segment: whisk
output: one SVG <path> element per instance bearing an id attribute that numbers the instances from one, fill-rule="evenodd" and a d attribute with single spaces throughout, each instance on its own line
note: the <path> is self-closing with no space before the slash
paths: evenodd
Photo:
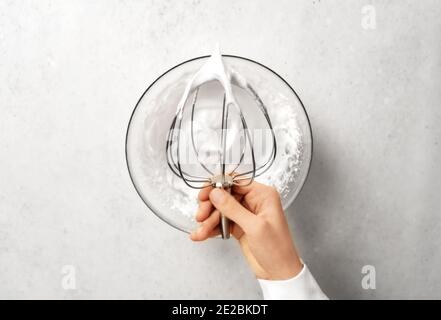
<path id="1" fill-rule="evenodd" d="M 179 102 L 167 136 L 166 147 L 166 156 L 169 167 L 174 174 L 183 180 L 188 187 L 200 189 L 210 186 L 224 189 L 229 192 L 233 185 L 245 186 L 251 184 L 254 179 L 267 171 L 274 162 L 277 150 L 276 137 L 267 109 L 254 88 L 237 72 L 224 66 L 218 45 L 212 55 L 202 67 L 189 81 Z M 263 116 L 265 132 L 269 132 L 269 148 L 263 148 L 269 150 L 261 162 L 256 157 L 256 147 L 252 133 L 248 125 L 241 107 L 237 102 L 233 94 L 233 86 L 244 90 L 252 99 L 256 107 L 256 113 L 260 111 Z M 211 83 L 219 83 L 222 87 L 222 103 L 217 106 L 202 107 L 199 103 L 199 97 L 202 87 Z M 223 239 L 228 239 L 230 235 L 230 221 L 221 213 L 219 228 Z M 201 116 L 209 114 L 212 122 Z M 231 153 L 232 148 L 238 148 L 238 153 Z M 208 121 L 212 127 L 207 127 Z M 258 146 L 261 150 L 264 146 Z"/>

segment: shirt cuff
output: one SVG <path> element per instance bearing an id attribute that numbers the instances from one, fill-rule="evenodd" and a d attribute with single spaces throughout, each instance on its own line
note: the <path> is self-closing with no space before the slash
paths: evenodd
<path id="1" fill-rule="evenodd" d="M 258 279 L 261 288 L 263 293 L 263 298 L 266 300 L 328 300 L 327 296 L 323 292 L 305 264 L 304 264 L 300 273 L 291 279 L 285 280 L 268 280 Z"/>

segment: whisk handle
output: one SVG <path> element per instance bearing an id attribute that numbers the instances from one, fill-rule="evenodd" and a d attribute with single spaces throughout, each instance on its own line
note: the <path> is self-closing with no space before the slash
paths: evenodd
<path id="1" fill-rule="evenodd" d="M 230 193 L 231 193 L 231 187 L 233 184 L 233 180 L 231 176 L 227 175 L 219 175 L 211 178 L 212 186 L 216 188 L 220 188 Z M 220 218 L 220 225 L 219 223 L 222 239 L 226 239 L 225 240 L 230 238 L 230 220 L 225 216 L 221 213 Z"/>
<path id="2" fill-rule="evenodd" d="M 221 213 L 220 218 L 220 228 L 222 239 L 226 240 L 230 238 L 230 220 L 225 216 Z M 226 186 L 222 187 L 221 188 L 230 193 L 231 192 L 231 188 L 229 187 L 224 187 Z"/>
<path id="3" fill-rule="evenodd" d="M 230 220 L 222 214 L 221 213 L 220 222 L 220 227 L 221 231 L 222 239 L 229 239 L 230 237 Z"/>

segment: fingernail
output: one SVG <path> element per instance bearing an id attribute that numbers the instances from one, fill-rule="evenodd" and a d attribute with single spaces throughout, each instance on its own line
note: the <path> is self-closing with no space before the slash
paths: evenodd
<path id="1" fill-rule="evenodd" d="M 225 198 L 224 191 L 216 188 L 212 190 L 210 194 L 210 198 L 214 205 L 215 204 L 221 204 Z"/>

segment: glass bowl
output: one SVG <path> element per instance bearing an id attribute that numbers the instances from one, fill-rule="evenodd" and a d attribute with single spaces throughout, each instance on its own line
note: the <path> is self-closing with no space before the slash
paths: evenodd
<path id="1" fill-rule="evenodd" d="M 204 63 L 209 56 L 203 56 L 186 61 L 168 70 L 151 84 L 141 96 L 133 111 L 128 126 L 126 138 L 126 157 L 129 174 L 138 194 L 151 211 L 168 224 L 184 232 L 190 232 L 198 226 L 194 218 L 197 208 L 197 190 L 191 189 L 172 173 L 167 164 L 165 151 L 167 134 L 176 111 L 177 104 L 189 79 Z M 277 153 L 275 161 L 271 169 L 255 180 L 274 186 L 279 190 L 284 210 L 292 203 L 300 191 L 308 175 L 312 156 L 312 136 L 310 124 L 306 111 L 299 97 L 292 87 L 281 77 L 269 68 L 255 61 L 237 56 L 223 55 L 224 65 L 238 72 L 251 84 L 267 108 L 276 134 L 277 142 Z"/>

